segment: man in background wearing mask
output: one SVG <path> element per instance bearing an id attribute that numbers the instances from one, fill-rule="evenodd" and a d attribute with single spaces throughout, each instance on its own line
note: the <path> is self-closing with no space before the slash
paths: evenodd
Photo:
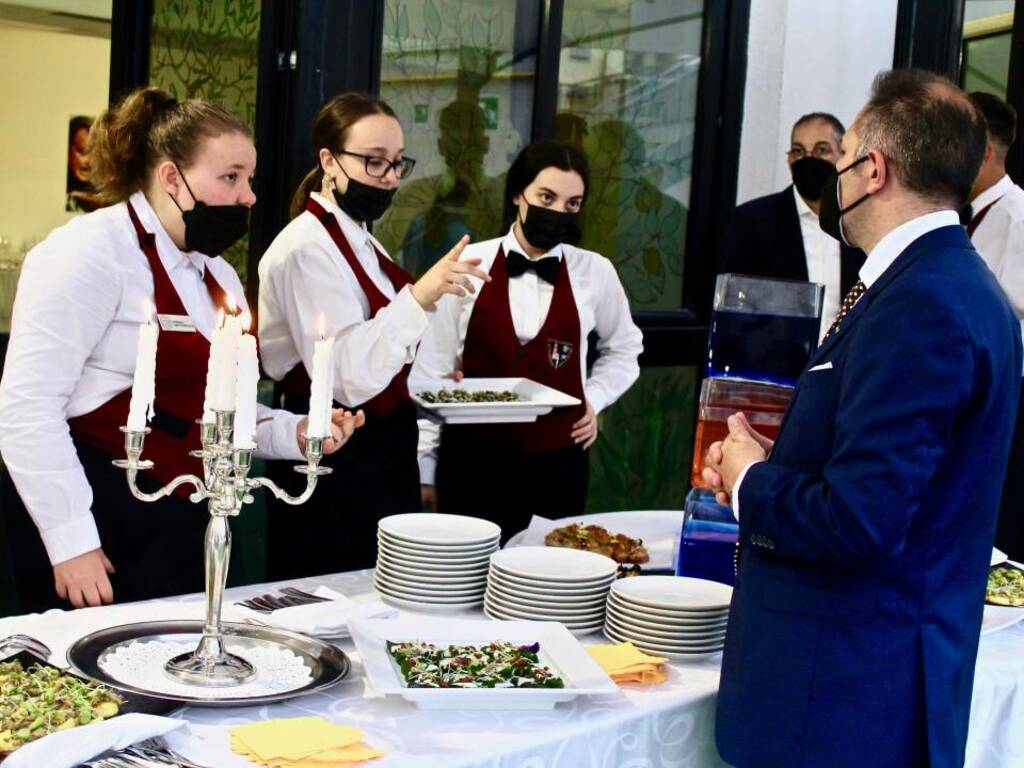
<path id="1" fill-rule="evenodd" d="M 1016 139 L 1017 115 L 1013 107 L 998 97 L 987 93 L 975 92 L 970 95 L 972 102 L 985 115 L 988 125 L 986 150 L 982 164 L 971 192 L 971 214 L 967 222 L 968 237 L 995 275 L 1024 325 L 1024 189 L 1014 183 L 1006 173 L 1006 158 L 1010 147 Z M 999 519 L 996 530 L 995 545 L 1015 561 L 1024 560 L 1024 400 L 1018 406 L 1016 426 L 1002 496 Z"/>
<path id="2" fill-rule="evenodd" d="M 719 271 L 773 278 L 809 281 L 825 285 L 821 334 L 838 311 L 841 298 L 857 279 L 857 272 L 864 260 L 863 251 L 838 243 L 820 230 L 818 214 L 821 189 L 840 157 L 844 126 L 835 116 L 820 111 L 801 116 L 793 126 L 787 158 L 794 184 L 779 192 L 749 201 L 738 207 L 719 244 Z"/>
<path id="3" fill-rule="evenodd" d="M 877 76 L 870 99 L 843 140 L 844 156 L 822 193 L 821 228 L 868 253 L 857 282 L 800 378 L 775 444 L 752 431 L 742 415 L 729 416 L 729 436 L 711 445 L 703 477 L 738 516 L 741 547 L 724 654 L 716 724 L 716 742 L 724 760 L 737 768 L 906 768 L 963 766 L 988 567 L 1023 362 L 1019 319 L 958 221 L 986 149 L 985 120 L 964 92 L 940 76 L 917 70 L 894 70 Z"/>

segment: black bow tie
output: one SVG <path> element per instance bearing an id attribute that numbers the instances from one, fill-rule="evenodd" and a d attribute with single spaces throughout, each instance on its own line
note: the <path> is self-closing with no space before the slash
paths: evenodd
<path id="1" fill-rule="evenodd" d="M 529 259 L 522 254 L 515 251 L 510 251 L 507 258 L 507 271 L 510 278 L 518 277 L 530 270 L 534 271 L 539 278 L 552 285 L 556 285 L 560 272 L 560 260 L 556 257 L 547 257 L 536 260 Z"/>

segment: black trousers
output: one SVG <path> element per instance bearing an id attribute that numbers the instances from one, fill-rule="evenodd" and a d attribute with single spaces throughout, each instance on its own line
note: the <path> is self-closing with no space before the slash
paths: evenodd
<path id="1" fill-rule="evenodd" d="M 366 422 L 340 450 L 323 460 L 322 465 L 332 467 L 332 474 L 321 477 L 311 499 L 302 506 L 290 506 L 268 496 L 268 576 L 272 581 L 372 567 L 376 559 L 376 533 L 378 520 L 388 515 L 421 511 L 417 451 L 418 430 L 414 403 L 410 400 L 395 408 L 386 418 L 366 411 Z M 305 477 L 291 470 L 294 462 L 268 461 L 268 474 L 292 493 L 299 493 L 305 485 Z M 285 398 L 284 407 L 296 413 L 308 411 L 308 398 Z"/>
<path id="2" fill-rule="evenodd" d="M 203 541 L 209 515 L 205 504 L 192 504 L 176 495 L 150 504 L 135 499 L 129 491 L 125 472 L 112 466 L 111 457 L 89 446 L 75 444 L 93 493 L 92 508 L 103 550 L 117 570 L 110 577 L 116 602 L 128 602 L 198 591 L 204 588 Z M 56 596 L 53 571 L 38 530 L 23 505 L 8 471 L 4 467 L 0 481 L 0 519 L 5 528 L 19 612 L 25 613 L 70 606 Z M 155 490 L 161 483 L 140 476 L 138 484 L 145 491 Z"/>
<path id="3" fill-rule="evenodd" d="M 524 453 L 514 442 L 498 440 L 469 425 L 447 425 L 443 428 L 435 480 L 439 513 L 472 515 L 490 520 L 502 528 L 502 545 L 513 535 L 527 527 L 533 514 L 555 518 L 584 514 L 589 482 L 589 452 L 575 445 L 542 453 Z"/>
<path id="4" fill-rule="evenodd" d="M 1024 560 L 1024 382 L 1022 382 L 1021 398 L 1018 403 L 1017 416 L 1006 470 L 994 545 L 1007 554 L 1012 560 L 1019 561 Z"/>

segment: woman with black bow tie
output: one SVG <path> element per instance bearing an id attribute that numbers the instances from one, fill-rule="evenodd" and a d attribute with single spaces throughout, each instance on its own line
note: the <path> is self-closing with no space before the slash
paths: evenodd
<path id="1" fill-rule="evenodd" d="M 631 317 L 628 301 L 612 263 L 600 254 L 576 247 L 580 239 L 579 215 L 586 198 L 589 172 L 585 156 L 568 146 L 546 141 L 528 145 L 510 166 L 505 191 L 505 224 L 510 227 L 505 237 L 467 246 L 462 258 L 479 260 L 491 279 L 466 296 L 445 296 L 438 304 L 437 315 L 424 336 L 413 369 L 413 378 L 468 377 L 526 377 L 580 399 L 580 406 L 557 409 L 531 423 L 437 427 L 422 421 L 419 451 L 422 492 L 443 512 L 481 515 L 501 524 L 505 539 L 526 526 L 532 513 L 557 517 L 583 513 L 589 479 L 589 450 L 598 436 L 597 414 L 621 396 L 638 377 L 642 336 Z M 590 333 L 596 331 L 598 358 L 587 376 L 587 346 Z"/>

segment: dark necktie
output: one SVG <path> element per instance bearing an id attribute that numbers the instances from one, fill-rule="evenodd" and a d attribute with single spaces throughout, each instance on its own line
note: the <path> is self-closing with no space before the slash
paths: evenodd
<path id="1" fill-rule="evenodd" d="M 842 321 L 848 314 L 866 290 L 865 284 L 859 279 L 851 288 L 843 299 L 839 312 L 824 336 L 823 341 L 827 339 L 838 331 Z"/>
<path id="2" fill-rule="evenodd" d="M 552 285 L 556 284 L 560 271 L 560 260 L 556 257 L 547 257 L 536 260 L 529 259 L 524 255 L 515 251 L 509 251 L 506 268 L 510 279 L 523 275 L 526 271 L 534 271 L 539 278 Z"/>

